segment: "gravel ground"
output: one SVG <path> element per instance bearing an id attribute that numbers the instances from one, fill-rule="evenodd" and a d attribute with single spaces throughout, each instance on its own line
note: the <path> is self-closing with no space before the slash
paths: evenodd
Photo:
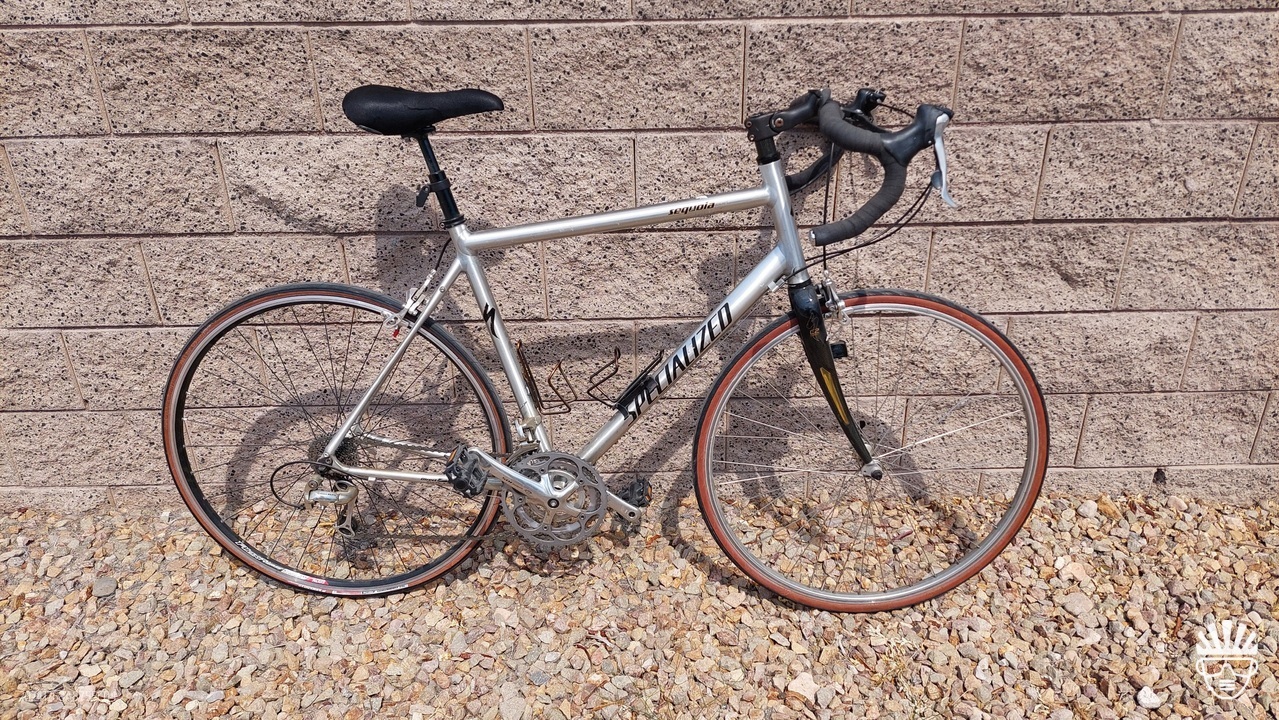
<path id="1" fill-rule="evenodd" d="M 1241 508 L 1165 497 L 1044 498 L 1026 529 L 992 567 L 945 597 L 904 611 L 871 615 L 836 615 L 793 607 L 757 590 L 734 570 L 710 540 L 686 496 L 632 537 L 601 535 L 577 554 L 540 558 L 516 542 L 489 542 L 460 576 L 409 595 L 360 602 L 304 595 L 265 582 L 223 557 L 184 512 L 70 518 L 29 511 L 0 517 L 0 717 L 463 718 L 874 717 L 893 718 L 1273 718 L 1279 714 L 1279 623 L 1273 618 L 1279 579 L 1279 501 Z M 1235 617 L 1261 629 L 1261 667 L 1244 699 L 1224 702 L 1207 695 L 1193 667 L 1192 648 L 1205 622 Z"/>

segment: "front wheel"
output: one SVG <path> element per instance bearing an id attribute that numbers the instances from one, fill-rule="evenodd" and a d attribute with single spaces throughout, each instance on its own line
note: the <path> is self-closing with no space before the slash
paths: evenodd
<path id="1" fill-rule="evenodd" d="M 721 548 L 750 578 L 797 603 L 832 611 L 884 611 L 932 599 L 974 576 L 1010 542 L 1030 513 L 1041 487 L 1047 463 L 1048 423 L 1042 393 L 1024 359 L 1001 332 L 973 312 L 937 297 L 908 291 L 876 290 L 845 294 L 838 318 L 826 320 L 841 382 L 856 423 L 884 474 L 877 480 L 865 471 L 814 380 L 792 316 L 783 317 L 760 333 L 728 364 L 711 389 L 698 424 L 694 453 L 697 498 L 707 525 Z"/>
<path id="2" fill-rule="evenodd" d="M 322 462 L 325 446 L 402 341 L 402 331 L 383 322 L 401 309 L 397 302 L 368 290 L 329 284 L 300 284 L 263 290 L 225 307 L 198 329 L 175 363 L 162 404 L 165 454 L 179 492 L 199 523 L 228 552 L 260 573 L 297 588 L 336 595 L 374 595 L 406 590 L 444 575 L 474 549 L 496 516 L 498 501 L 492 494 L 466 499 L 447 484 L 398 479 L 393 472 L 441 473 L 440 455 L 462 444 L 506 452 L 509 444 L 504 413 L 490 382 L 469 353 L 441 328 L 428 320 L 334 455 L 345 465 L 388 471 L 388 477 L 359 478 L 344 475 Z"/>

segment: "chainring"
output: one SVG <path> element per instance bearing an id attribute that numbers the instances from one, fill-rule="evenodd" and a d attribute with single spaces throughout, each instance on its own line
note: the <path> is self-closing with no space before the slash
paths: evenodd
<path id="1" fill-rule="evenodd" d="M 533 479 L 548 478 L 556 493 L 570 490 L 564 497 L 546 504 L 507 487 L 502 497 L 503 510 L 508 523 L 526 540 L 544 549 L 552 549 L 578 544 L 599 532 L 607 516 L 606 488 L 598 473 L 590 463 L 569 454 L 556 452 L 537 452 L 517 458 L 509 465 L 513 470 Z"/>

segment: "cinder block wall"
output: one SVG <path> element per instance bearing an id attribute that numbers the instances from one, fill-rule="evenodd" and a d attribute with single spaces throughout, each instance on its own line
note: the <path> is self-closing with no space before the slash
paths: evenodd
<path id="1" fill-rule="evenodd" d="M 739 128 L 743 117 L 827 84 L 844 97 L 863 85 L 883 87 L 895 104 L 945 103 L 958 111 L 953 136 L 955 212 L 931 205 L 912 230 L 836 265 L 843 286 L 890 285 L 938 292 L 990 313 L 1029 355 L 1050 397 L 1053 429 L 1051 492 L 1171 492 L 1242 499 L 1274 494 L 1279 465 L 1279 14 L 1275 0 L 851 0 L 719 1 L 581 0 L 7 0 L 0 10 L 0 505 L 89 509 L 111 503 L 176 503 L 160 453 L 158 405 L 168 365 L 188 333 L 219 304 L 260 286 L 301 279 L 350 281 L 402 295 L 440 244 L 434 212 L 413 206 L 423 164 L 410 144 L 356 132 L 339 111 L 344 91 L 371 81 L 428 90 L 478 85 L 503 97 L 506 112 L 444 123 L 436 145 L 474 227 L 500 225 L 688 196 L 754 183 L 753 156 Z M 563 241 L 513 250 L 491 258 L 503 309 L 543 373 L 559 358 L 578 385 L 618 347 L 630 373 L 688 329 L 764 250 L 759 214 L 742 214 L 717 225 L 692 220 L 657 231 Z M 604 463 L 605 469 L 677 479 L 686 471 L 698 396 L 723 358 L 715 356 Z M 878 184 L 868 165 L 849 161 L 832 189 L 837 214 L 859 205 Z M 555 424 L 556 437 L 572 447 L 606 411 L 588 402 Z M 821 221 L 823 193 L 799 201 L 803 223 Z M 452 320 L 474 315 L 473 302 L 461 295 L 443 311 Z M 814 139 L 800 137 L 787 149 L 811 155 Z"/>

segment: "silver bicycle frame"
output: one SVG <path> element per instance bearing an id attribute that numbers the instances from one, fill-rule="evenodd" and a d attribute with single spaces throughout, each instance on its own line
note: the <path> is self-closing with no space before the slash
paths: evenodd
<path id="1" fill-rule="evenodd" d="M 644 389 L 623 405 L 576 454 L 593 464 L 624 435 L 640 416 L 720 337 L 750 310 L 759 299 L 785 282 L 798 283 L 808 279 L 801 242 L 792 212 L 781 160 L 760 166 L 762 185 L 755 188 L 590 215 L 473 232 L 462 223 L 449 230 L 457 253 L 429 300 L 419 309 L 415 323 L 326 447 L 325 453 L 338 469 L 358 477 L 393 477 L 404 480 L 445 481 L 444 474 L 379 470 L 342 466 L 334 456 L 341 442 L 353 429 L 383 382 L 391 375 L 410 343 L 460 275 L 465 272 L 522 416 L 517 428 L 523 441 L 536 443 L 543 452 L 553 449 L 538 409 L 524 378 L 513 346 L 477 252 L 543 241 L 640 227 L 767 206 L 774 220 L 778 243 L 650 377 Z M 545 494 L 545 487 L 503 467 L 493 467 L 505 480 L 539 496 Z M 635 517 L 635 509 L 612 495 L 609 506 L 629 509 L 629 517 Z"/>

